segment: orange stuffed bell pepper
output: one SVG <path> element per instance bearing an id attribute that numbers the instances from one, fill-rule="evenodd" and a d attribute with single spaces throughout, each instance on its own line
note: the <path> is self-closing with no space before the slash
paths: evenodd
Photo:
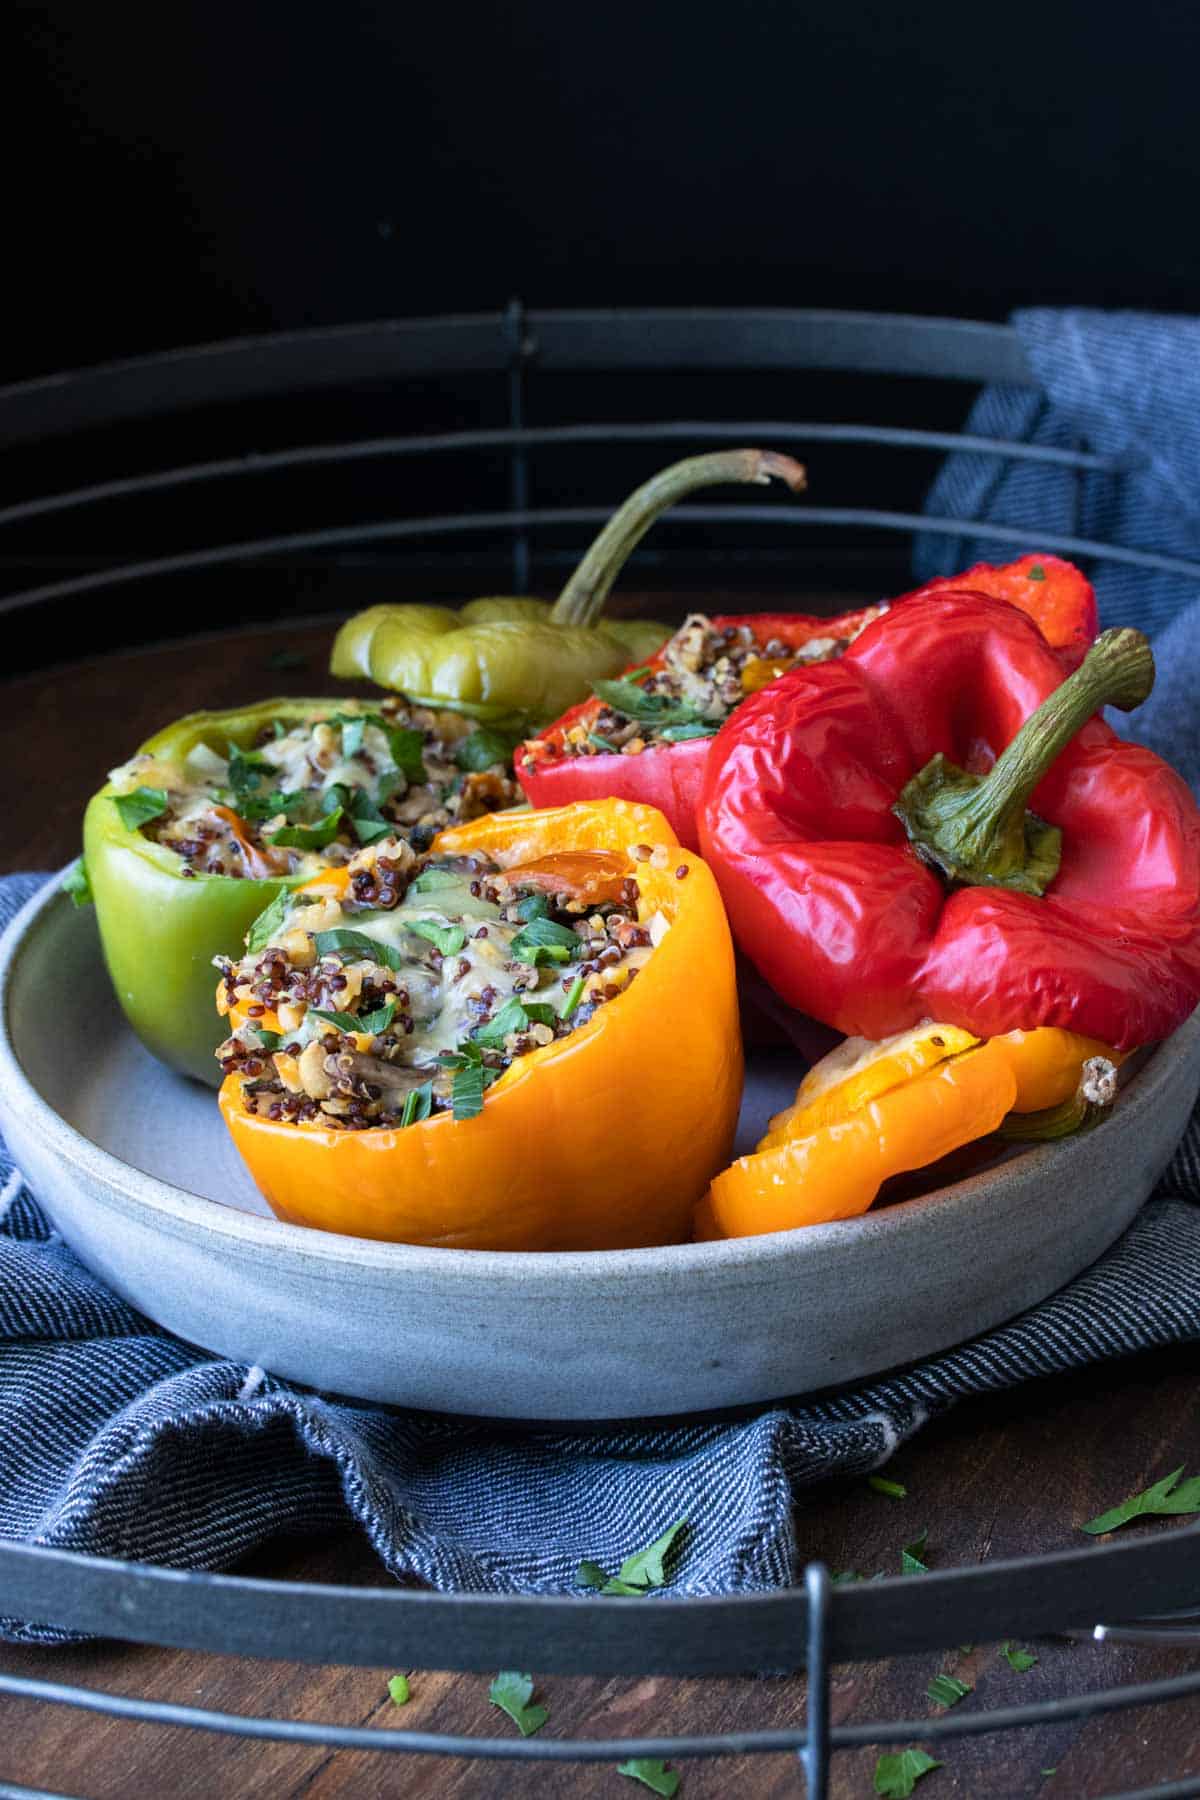
<path id="1" fill-rule="evenodd" d="M 929 1022 L 882 1042 L 848 1038 L 808 1073 L 791 1108 L 776 1116 L 753 1154 L 740 1158 L 718 1176 L 697 1212 L 698 1237 L 747 1236 L 854 1217 L 868 1210 L 887 1179 L 923 1168 L 993 1132 L 1030 1141 L 1065 1135 L 1095 1124 L 1114 1100 L 1117 1055 L 1096 1041 L 1054 1027 L 1013 1033 L 982 1042 L 957 1027 Z"/>
<path id="2" fill-rule="evenodd" d="M 217 1003 L 235 1029 L 220 1051 L 222 1115 L 257 1184 L 280 1219 L 359 1236 L 457 1248 L 548 1251 L 622 1248 L 676 1242 L 688 1235 L 696 1199 L 729 1156 L 741 1093 L 742 1066 L 731 939 L 713 878 L 701 859 L 679 848 L 655 809 L 619 800 L 491 817 L 443 832 L 425 858 L 389 839 L 276 903 L 250 932 L 246 957 L 223 963 Z"/>

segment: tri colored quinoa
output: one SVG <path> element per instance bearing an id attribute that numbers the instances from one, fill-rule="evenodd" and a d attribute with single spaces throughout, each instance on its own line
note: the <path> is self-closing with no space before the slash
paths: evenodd
<path id="1" fill-rule="evenodd" d="M 483 856 L 418 858 L 408 843 L 394 837 L 355 854 L 348 867 L 276 901 L 251 928 L 248 953 L 237 962 L 219 958 L 218 1010 L 236 1021 L 234 1031 L 216 1052 L 224 1074 L 241 1073 L 245 1109 L 276 1120 L 352 1130 L 405 1126 L 444 1109 L 463 1119 L 481 1110 L 484 1090 L 517 1058 L 570 1034 L 628 986 L 668 927 L 661 915 L 638 919 L 639 884 L 632 874 L 613 879 L 603 900 L 581 899 L 571 882 L 556 888 L 555 859 L 505 872 Z M 634 856 L 669 856 L 671 852 L 641 848 Z"/>
<path id="2" fill-rule="evenodd" d="M 251 878 L 304 875 L 347 863 L 360 848 L 399 834 L 423 850 L 441 828 L 517 802 L 521 797 L 508 769 L 510 742 L 454 714 L 409 706 L 400 698 L 388 697 L 374 710 L 333 711 L 320 721 L 289 722 L 285 709 L 261 730 L 251 747 L 195 745 L 179 762 L 143 752 L 109 775 L 123 819 L 181 857 L 183 876 L 214 875 Z"/>
<path id="3" fill-rule="evenodd" d="M 839 658 L 865 627 L 888 609 L 882 604 L 859 615 L 852 636 L 814 636 L 797 647 L 775 637 L 760 639 L 750 625 L 717 625 L 704 614 L 690 614 L 653 663 L 618 680 L 595 683 L 595 701 L 585 704 L 562 731 L 524 745 L 523 755 L 569 757 L 619 753 L 632 756 L 651 746 L 714 735 L 735 707 L 750 694 L 792 668 Z"/>

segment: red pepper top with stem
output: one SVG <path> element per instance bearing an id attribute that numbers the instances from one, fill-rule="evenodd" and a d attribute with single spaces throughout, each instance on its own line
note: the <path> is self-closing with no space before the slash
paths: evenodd
<path id="1" fill-rule="evenodd" d="M 1105 632 L 1076 673 L 1064 682 L 1061 662 L 1019 611 L 978 594 L 911 598 L 869 628 L 841 660 L 783 677 L 739 708 L 712 745 L 700 810 L 701 846 L 718 877 L 739 945 L 785 1001 L 846 1033 L 878 1039 L 932 1016 L 984 1036 L 1055 1024 L 1124 1049 L 1161 1038 L 1177 1027 L 1200 999 L 1200 812 L 1180 777 L 1151 752 L 1123 740 L 1094 713 L 1106 702 L 1128 709 L 1146 695 L 1154 675 L 1149 646 L 1138 632 Z"/>

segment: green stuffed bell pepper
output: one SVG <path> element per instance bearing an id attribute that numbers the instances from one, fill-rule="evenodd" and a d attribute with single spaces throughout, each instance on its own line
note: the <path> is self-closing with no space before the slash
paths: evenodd
<path id="1" fill-rule="evenodd" d="M 795 492 L 806 485 L 802 466 L 777 453 L 740 449 L 702 455 L 673 464 L 636 490 L 602 529 L 555 604 L 516 596 L 476 599 L 457 609 L 420 605 L 377 605 L 351 618 L 337 633 L 330 672 L 344 679 L 366 678 L 424 705 L 452 708 L 469 716 L 524 732 L 551 720 L 587 696 L 594 684 L 654 655 L 670 634 L 668 627 L 651 621 L 599 620 L 603 606 L 624 562 L 658 517 L 676 501 L 695 490 L 717 484 L 783 481 Z"/>
<path id="2" fill-rule="evenodd" d="M 224 1034 L 214 1010 L 215 957 L 244 955 L 246 935 L 255 919 L 285 891 L 381 842 L 359 896 L 385 909 L 400 897 L 403 869 L 441 828 L 521 800 L 508 768 L 512 740 L 454 714 L 415 709 L 389 695 L 376 704 L 358 700 L 271 700 L 233 711 L 190 714 L 151 738 L 90 802 L 84 819 L 84 868 L 95 901 L 104 954 L 118 998 L 133 1028 L 155 1057 L 214 1086 L 219 1076 L 212 1054 Z"/>

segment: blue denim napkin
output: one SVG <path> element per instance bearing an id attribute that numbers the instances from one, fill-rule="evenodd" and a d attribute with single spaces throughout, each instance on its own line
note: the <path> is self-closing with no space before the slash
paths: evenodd
<path id="1" fill-rule="evenodd" d="M 1039 308 L 1017 311 L 1012 320 L 1039 388 L 993 387 L 979 394 L 964 428 L 968 433 L 1037 445 L 1093 451 L 1117 463 L 1118 472 L 1073 470 L 965 451 L 947 458 L 929 493 L 925 510 L 932 516 L 1014 525 L 1029 535 L 1021 549 L 1037 550 L 1041 535 L 1064 534 L 1200 563 L 1200 320 L 1129 312 Z M 1184 576 L 1103 563 L 1092 569 L 1103 626 L 1136 625 L 1153 637 L 1159 672 L 1154 694 L 1127 726 L 1115 715 L 1112 722 L 1172 761 L 1200 789 L 1200 710 L 1193 701 L 1200 656 L 1200 583 Z M 1020 553 L 966 533 L 961 537 L 918 537 L 915 562 L 920 579 Z"/>

